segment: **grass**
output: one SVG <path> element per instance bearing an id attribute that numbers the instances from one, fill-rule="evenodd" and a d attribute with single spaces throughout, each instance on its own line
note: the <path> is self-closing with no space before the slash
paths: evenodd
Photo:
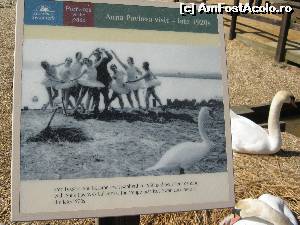
<path id="1" fill-rule="evenodd" d="M 52 112 L 44 112 L 37 110 L 22 111 L 21 124 L 21 180 L 44 179 L 92 178 L 103 177 L 117 177 L 178 174 L 178 170 L 164 170 L 145 172 L 145 169 L 155 164 L 168 149 L 177 144 L 187 141 L 200 141 L 197 120 L 199 108 L 191 109 L 180 108 L 182 109 L 169 109 L 165 112 L 158 109 L 149 112 L 133 111 L 126 112 L 110 111 L 101 114 L 96 118 L 82 118 L 76 120 L 72 117 L 67 117 L 60 113 L 56 114 L 50 127 L 46 127 Z M 186 174 L 206 172 L 208 173 L 225 171 L 227 166 L 226 160 L 225 147 L 223 109 L 223 104 L 219 104 L 214 112 L 214 121 L 205 121 L 210 139 L 218 144 L 210 154 L 190 168 L 185 169 Z"/>

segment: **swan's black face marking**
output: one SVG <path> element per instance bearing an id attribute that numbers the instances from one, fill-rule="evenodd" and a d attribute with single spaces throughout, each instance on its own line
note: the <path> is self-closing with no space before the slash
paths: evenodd
<path id="1" fill-rule="evenodd" d="M 232 214 L 240 216 L 241 209 L 233 208 L 232 213 Z"/>
<path id="2" fill-rule="evenodd" d="M 290 104 L 296 108 L 298 108 L 298 107 L 295 102 L 295 97 L 294 96 L 290 96 Z"/>
<path id="3" fill-rule="evenodd" d="M 290 96 L 291 100 L 291 102 L 295 102 L 295 97 L 294 96 Z"/>

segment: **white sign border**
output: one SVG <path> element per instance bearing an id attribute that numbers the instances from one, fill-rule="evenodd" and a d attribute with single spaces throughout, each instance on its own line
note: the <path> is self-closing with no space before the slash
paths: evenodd
<path id="1" fill-rule="evenodd" d="M 11 217 L 12 221 L 25 221 L 38 220 L 61 219 L 77 218 L 98 217 L 104 217 L 124 215 L 132 215 L 158 213 L 197 210 L 205 208 L 205 209 L 222 208 L 231 207 L 234 205 L 233 166 L 231 143 L 229 104 L 229 97 L 228 88 L 223 88 L 224 115 L 225 119 L 226 148 L 227 154 L 227 170 L 229 186 L 228 201 L 224 202 L 199 204 L 172 205 L 166 205 L 157 207 L 127 208 L 128 209 L 118 208 L 111 210 L 100 210 L 65 212 L 26 214 L 20 213 L 20 136 L 21 101 L 21 84 L 22 62 L 23 40 L 23 34 L 24 24 L 23 20 L 24 16 L 24 0 L 18 0 L 16 9 L 17 13 L 16 17 L 15 40 L 15 52 L 13 97 L 12 130 L 12 159 L 11 200 Z M 168 2 L 139 1 L 123 1 L 115 0 L 111 1 L 93 0 L 88 2 L 103 3 L 118 4 L 139 5 L 176 8 L 180 6 L 176 3 Z M 223 87 L 228 87 L 225 47 L 225 42 L 224 38 L 221 38 L 222 58 L 222 71 Z M 220 35 L 224 34 L 223 25 L 223 15 L 218 15 L 218 30 Z M 87 0 L 80 0 L 83 2 Z"/>

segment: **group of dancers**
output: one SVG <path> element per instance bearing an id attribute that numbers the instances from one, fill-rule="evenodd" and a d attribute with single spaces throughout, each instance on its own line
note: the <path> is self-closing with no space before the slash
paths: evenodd
<path id="1" fill-rule="evenodd" d="M 147 111 L 149 108 L 149 100 L 151 95 L 162 107 L 162 103 L 156 92 L 155 87 L 162 84 L 151 71 L 149 62 L 143 62 L 143 72 L 136 66 L 132 57 L 127 57 L 127 63 L 123 62 L 113 50 L 109 51 L 103 48 L 97 48 L 85 59 L 80 51 L 76 53 L 74 63 L 71 57 L 66 58 L 64 63 L 53 65 L 46 61 L 41 61 L 41 66 L 45 71 L 45 78 L 42 83 L 46 88 L 49 98 L 49 102 L 42 107 L 45 108 L 49 105 L 54 108 L 54 101 L 59 95 L 59 90 L 61 93 L 62 101 L 65 111 L 65 113 L 70 106 L 76 113 L 80 107 L 89 112 L 91 106 L 94 113 L 99 113 L 100 95 L 103 94 L 105 110 L 107 110 L 111 103 L 118 98 L 121 109 L 125 108 L 122 95 L 126 95 L 130 106 L 134 109 L 134 104 L 131 96 L 133 92 L 138 107 L 142 109 L 139 94 L 139 90 L 146 88 L 145 102 Z M 110 63 L 114 58 L 121 66 L 124 70 L 118 69 L 116 64 Z M 83 98 L 87 95 L 85 106 L 82 104 Z M 70 97 L 74 98 L 74 104 L 73 104 Z M 112 89 L 111 97 L 109 94 Z M 109 67 L 111 72 L 109 72 Z"/>

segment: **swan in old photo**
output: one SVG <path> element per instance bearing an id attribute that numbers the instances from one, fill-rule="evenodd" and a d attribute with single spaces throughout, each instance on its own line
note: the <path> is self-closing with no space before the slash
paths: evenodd
<path id="1" fill-rule="evenodd" d="M 232 148 L 235 152 L 253 154 L 273 154 L 279 151 L 281 147 L 282 143 L 280 128 L 280 123 L 279 119 L 282 106 L 285 103 L 289 103 L 296 107 L 295 98 L 291 92 L 287 91 L 278 91 L 274 97 L 271 104 L 268 119 L 268 131 L 267 131 L 257 124 L 250 120 L 244 117 L 238 115 L 231 111 L 230 113 L 231 117 Z"/>
<path id="2" fill-rule="evenodd" d="M 199 132 L 202 142 L 186 142 L 178 144 L 170 148 L 161 158 L 155 165 L 145 170 L 148 171 L 163 169 L 168 169 L 179 168 L 181 174 L 184 173 L 184 169 L 192 165 L 208 154 L 208 153 L 214 144 L 210 141 L 205 130 L 203 125 L 206 120 L 210 117 L 210 112 L 208 107 L 202 107 L 199 113 L 198 120 L 198 126 Z"/>

